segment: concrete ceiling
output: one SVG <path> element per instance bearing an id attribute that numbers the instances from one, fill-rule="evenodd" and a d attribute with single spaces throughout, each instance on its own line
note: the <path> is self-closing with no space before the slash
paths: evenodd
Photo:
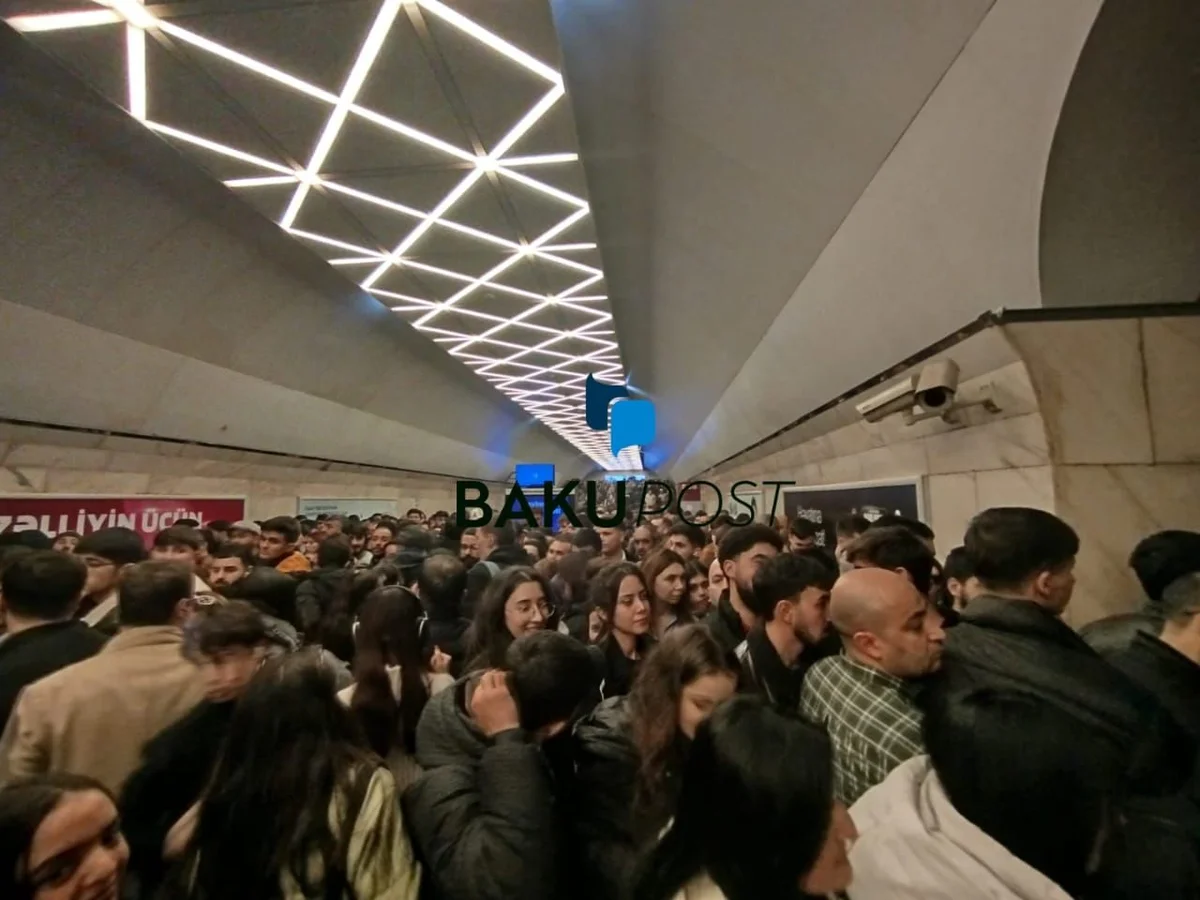
<path id="1" fill-rule="evenodd" d="M 144 5 L 135 0 L 91 4 L 12 0 L 5 8 L 10 24 L 240 195 L 248 203 L 553 430 L 605 468 L 641 467 L 635 448 L 613 457 L 606 437 L 584 424 L 583 382 L 589 373 L 616 383 L 624 380 L 574 135 L 575 129 L 556 62 L 559 48 L 545 1 L 435 0 L 192 0 Z"/>

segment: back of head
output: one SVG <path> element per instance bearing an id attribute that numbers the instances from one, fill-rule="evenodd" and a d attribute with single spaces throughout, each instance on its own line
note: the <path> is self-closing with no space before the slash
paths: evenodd
<path id="1" fill-rule="evenodd" d="M 931 527 L 923 522 L 895 514 L 888 514 L 881 517 L 871 524 L 869 528 L 891 528 L 898 527 L 904 529 L 928 544 L 932 544 L 935 539 L 935 534 Z"/>
<path id="2" fill-rule="evenodd" d="M 1150 535 L 1139 542 L 1132 552 L 1129 562 L 1149 599 L 1156 602 L 1162 598 L 1164 590 L 1173 582 L 1186 574 L 1200 571 L 1200 533 L 1180 530 L 1167 530 Z"/>
<path id="3" fill-rule="evenodd" d="M 572 638 L 556 632 L 544 631 L 525 636 L 513 642 L 506 652 L 504 669 L 509 673 L 509 684 L 519 712 L 521 726 L 526 732 L 534 733 L 548 726 L 573 720 L 599 699 L 600 674 L 587 647 Z"/>
<path id="4" fill-rule="evenodd" d="M 192 633 L 195 648 L 202 656 L 215 657 L 223 651 L 235 648 L 253 648 L 267 642 L 267 630 L 262 616 L 257 609 L 244 601 L 229 601 L 203 607 L 194 620 L 194 629 Z"/>
<path id="5" fill-rule="evenodd" d="M 351 550 L 349 538 L 343 534 L 337 534 L 329 537 L 320 543 L 317 552 L 317 562 L 319 567 L 342 569 L 349 565 L 353 555 Z"/>
<path id="6" fill-rule="evenodd" d="M 0 533 L 0 548 L 7 547 L 21 547 L 33 550 L 47 550 L 52 548 L 53 540 L 42 531 L 34 529 L 27 529 L 19 531 L 8 531 Z"/>
<path id="7" fill-rule="evenodd" d="M 1200 612 L 1200 572 L 1193 571 L 1175 579 L 1163 590 L 1158 606 L 1169 626 L 1188 626 Z"/>
<path id="8" fill-rule="evenodd" d="M 466 589 L 467 577 L 466 567 L 457 556 L 446 553 L 436 553 L 422 562 L 417 573 L 417 588 L 422 602 L 432 618 L 444 620 L 458 618 L 462 598 Z"/>
<path id="9" fill-rule="evenodd" d="M 185 525 L 176 524 L 157 532 L 153 543 L 156 549 L 163 549 L 173 547 L 183 547 L 195 551 L 207 546 L 205 539 L 198 529 Z"/>
<path id="10" fill-rule="evenodd" d="M 161 626 L 176 624 L 180 613 L 179 605 L 192 597 L 194 584 L 193 575 L 185 565 L 173 562 L 146 561 L 135 565 L 123 572 L 118 588 L 118 613 L 122 627 Z"/>
<path id="11" fill-rule="evenodd" d="M 909 529 L 902 526 L 872 527 L 846 546 L 844 554 L 847 561 L 857 566 L 893 570 L 902 569 L 907 572 L 915 587 L 922 593 L 928 595 L 932 588 L 935 559 L 925 542 Z"/>
<path id="12" fill-rule="evenodd" d="M 577 550 L 588 550 L 595 554 L 602 553 L 602 541 L 597 531 L 591 527 L 583 527 L 575 531 L 571 539 L 572 546 Z"/>
<path id="13" fill-rule="evenodd" d="M 416 724 L 428 698 L 421 634 L 423 612 L 420 601 L 406 588 L 396 586 L 377 589 L 369 595 L 359 610 L 358 627 L 355 633 L 354 675 L 357 685 L 351 705 L 373 750 L 385 759 L 393 747 L 415 748 Z M 388 666 L 399 666 L 401 682 L 400 701 L 396 700 L 387 670 Z"/>
<path id="14" fill-rule="evenodd" d="M 856 514 L 851 514 L 838 519 L 835 528 L 836 537 L 844 539 L 851 539 L 864 533 L 870 528 L 870 522 L 863 516 Z"/>
<path id="15" fill-rule="evenodd" d="M 499 526 L 495 525 L 485 525 L 477 528 L 477 536 L 488 536 L 497 548 L 510 548 L 516 545 L 516 536 L 515 529 L 510 525 Z"/>
<path id="16" fill-rule="evenodd" d="M 147 558 L 147 552 L 141 536 L 131 529 L 120 527 L 102 529 L 83 536 L 73 552 L 79 556 L 93 556 L 106 560 L 119 566 L 141 562 Z"/>
<path id="17" fill-rule="evenodd" d="M 428 554 L 435 546 L 435 536 L 427 530 L 416 525 L 408 525 L 401 528 L 396 535 L 396 541 L 401 547 L 420 550 Z"/>
<path id="18" fill-rule="evenodd" d="M 1019 692 L 985 689 L 963 694 L 934 691 L 925 698 L 924 741 L 935 772 L 956 810 L 1013 854 L 1077 897 L 1120 790 L 1127 760 L 1122 752 L 1095 734 L 1081 742 L 1081 725 L 1068 713 L 1033 696 Z"/>
<path id="19" fill-rule="evenodd" d="M 693 877 L 706 871 L 726 897 L 799 897 L 798 884 L 814 865 L 831 827 L 833 812 L 833 750 L 827 732 L 792 712 L 778 709 L 756 696 L 740 695 L 724 703 L 699 727 L 686 763 L 673 826 L 647 860 L 634 892 L 635 900 L 668 900 Z"/>
<path id="20" fill-rule="evenodd" d="M 754 577 L 752 595 L 742 599 L 754 614 L 767 622 L 774 618 L 776 605 L 781 601 L 793 599 L 807 588 L 815 587 L 827 591 L 831 589 L 837 577 L 836 568 L 831 568 L 822 557 L 805 553 L 784 553 L 765 561 Z"/>
<path id="21" fill-rule="evenodd" d="M 295 597 L 298 584 L 295 579 L 274 569 L 266 567 L 255 567 L 244 578 L 231 587 L 227 594 L 230 598 L 244 600 L 266 615 L 294 625 L 296 612 Z"/>
<path id="22" fill-rule="evenodd" d="M 1013 507 L 988 509 L 977 515 L 968 526 L 963 543 L 970 565 L 983 587 L 995 592 L 1020 592 L 1041 573 L 1058 570 L 1071 563 L 1079 552 L 1079 539 L 1074 530 L 1057 516 L 1039 509 Z"/>
<path id="23" fill-rule="evenodd" d="M 759 523 L 730 527 L 719 540 L 718 557 L 722 563 L 736 558 L 757 545 L 764 544 L 774 547 L 778 551 L 783 549 L 783 542 L 777 531 L 769 526 Z"/>
<path id="24" fill-rule="evenodd" d="M 18 556 L 0 572 L 0 597 L 6 610 L 14 616 L 39 621 L 51 621 L 69 618 L 73 613 L 83 591 L 87 576 L 87 568 L 79 558 L 50 550 L 33 550 Z"/>

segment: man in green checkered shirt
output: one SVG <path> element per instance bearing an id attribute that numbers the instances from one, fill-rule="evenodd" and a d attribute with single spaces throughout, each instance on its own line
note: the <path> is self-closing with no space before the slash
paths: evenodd
<path id="1" fill-rule="evenodd" d="M 846 572 L 832 588 L 830 619 L 843 641 L 843 654 L 818 662 L 806 675 L 801 696 L 801 709 L 806 716 L 827 726 L 835 748 L 835 796 L 848 806 L 869 789 L 882 781 L 898 765 L 924 752 L 921 736 L 921 717 L 910 696 L 911 682 L 936 670 L 940 665 L 944 635 L 940 613 L 904 576 L 889 570 L 865 568 Z"/>

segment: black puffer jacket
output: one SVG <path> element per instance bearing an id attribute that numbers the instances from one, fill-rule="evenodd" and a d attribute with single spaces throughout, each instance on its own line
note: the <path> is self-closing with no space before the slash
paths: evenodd
<path id="1" fill-rule="evenodd" d="M 481 733 L 466 710 L 467 697 L 480 676 L 471 675 L 429 701 L 419 723 L 416 742 L 417 760 L 427 770 L 403 797 L 406 821 L 418 855 L 425 867 L 428 890 L 422 894 L 444 900 L 552 900 L 558 896 L 557 866 L 563 863 L 555 804 L 555 783 L 540 748 L 517 729 L 489 739 Z"/>
<path id="2" fill-rule="evenodd" d="M 1079 630 L 1079 636 L 1101 656 L 1111 661 L 1114 654 L 1122 653 L 1130 647 L 1136 635 L 1145 632 L 1156 636 L 1161 629 L 1163 619 L 1161 608 L 1147 601 L 1139 612 L 1118 614 L 1093 621 Z"/>
<path id="3" fill-rule="evenodd" d="M 601 703 L 590 716 L 576 726 L 572 739 L 575 773 L 571 800 L 572 838 L 581 877 L 577 881 L 586 900 L 621 900 L 628 895 L 634 868 L 640 853 L 652 846 L 670 818 L 677 787 L 678 766 L 668 771 L 666 790 L 669 799 L 659 809 L 651 810 L 638 805 L 636 788 L 640 759 L 633 742 L 627 697 L 615 697 Z"/>

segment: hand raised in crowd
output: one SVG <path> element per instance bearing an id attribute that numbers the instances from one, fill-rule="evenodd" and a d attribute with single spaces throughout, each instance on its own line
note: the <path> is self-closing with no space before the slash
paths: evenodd
<path id="1" fill-rule="evenodd" d="M 443 651 L 439 647 L 435 647 L 429 663 L 430 671 L 435 674 L 449 674 L 453 657 Z"/>
<path id="2" fill-rule="evenodd" d="M 484 673 L 475 689 L 470 702 L 472 713 L 479 727 L 487 737 L 492 737 L 509 730 L 519 728 L 519 715 L 515 701 L 510 692 L 504 671 L 490 670 Z"/>

